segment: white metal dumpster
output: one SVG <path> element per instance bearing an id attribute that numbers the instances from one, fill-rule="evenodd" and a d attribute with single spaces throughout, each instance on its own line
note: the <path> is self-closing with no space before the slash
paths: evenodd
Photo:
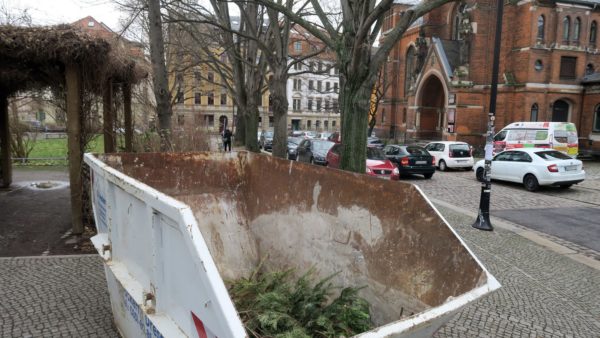
<path id="1" fill-rule="evenodd" d="M 247 337 L 246 333 L 223 281 L 247 276 L 265 255 L 270 257 L 268 268 L 277 269 L 294 267 L 301 272 L 315 266 L 321 278 L 340 271 L 332 282 L 341 286 L 366 286 L 360 293 L 370 304 L 375 328 L 359 337 L 429 337 L 461 307 L 501 286 L 483 266 L 417 187 L 403 182 L 391 182 L 352 173 L 278 159 L 258 154 L 241 152 L 227 154 L 207 153 L 165 153 L 85 155 L 85 161 L 91 168 L 93 210 L 99 234 L 91 240 L 104 261 L 112 308 L 116 326 L 124 337 Z"/>

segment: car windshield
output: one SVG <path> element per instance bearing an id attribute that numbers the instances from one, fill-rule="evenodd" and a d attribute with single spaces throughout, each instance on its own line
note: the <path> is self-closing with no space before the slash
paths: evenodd
<path id="1" fill-rule="evenodd" d="M 543 151 L 535 152 L 535 154 L 543 159 L 548 161 L 572 159 L 571 157 L 561 152 L 553 150 L 549 151 Z"/>
<path id="2" fill-rule="evenodd" d="M 268 138 L 272 138 L 273 136 L 273 132 L 269 131 L 267 132 L 266 132 L 262 135 L 264 135 L 264 137 Z"/>
<path id="3" fill-rule="evenodd" d="M 427 151 L 425 149 L 418 147 L 406 147 L 406 152 L 407 152 L 412 155 L 428 155 Z"/>
<path id="4" fill-rule="evenodd" d="M 372 160 L 386 160 L 385 154 L 384 153 L 381 149 L 372 147 L 368 147 L 367 150 L 367 159 Z"/>
<path id="5" fill-rule="evenodd" d="M 302 140 L 301 138 L 291 138 L 289 139 L 288 140 L 288 145 L 293 145 L 297 146 Z"/>
<path id="6" fill-rule="evenodd" d="M 334 144 L 333 142 L 327 141 L 315 141 L 314 143 L 313 141 L 314 150 L 323 150 L 328 151 Z"/>

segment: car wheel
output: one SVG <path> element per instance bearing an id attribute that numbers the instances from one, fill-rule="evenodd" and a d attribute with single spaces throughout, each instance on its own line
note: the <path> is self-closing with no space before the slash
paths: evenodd
<path id="1" fill-rule="evenodd" d="M 481 168 L 481 167 L 476 170 L 476 178 L 479 182 L 483 182 L 484 180 L 484 168 Z"/>
<path id="2" fill-rule="evenodd" d="M 527 174 L 524 178 L 523 183 L 526 190 L 533 192 L 538 190 L 539 188 L 539 183 L 536 177 L 532 174 Z"/>
<path id="3" fill-rule="evenodd" d="M 560 185 L 560 189 L 568 189 L 573 185 L 571 184 L 566 184 L 564 185 Z"/>
<path id="4" fill-rule="evenodd" d="M 427 179 L 431 179 L 433 175 L 433 173 L 427 173 L 429 174 L 424 174 L 424 178 Z"/>
<path id="5" fill-rule="evenodd" d="M 439 167 L 440 171 L 445 171 L 447 170 L 447 166 L 444 160 L 440 160 L 439 163 Z"/>

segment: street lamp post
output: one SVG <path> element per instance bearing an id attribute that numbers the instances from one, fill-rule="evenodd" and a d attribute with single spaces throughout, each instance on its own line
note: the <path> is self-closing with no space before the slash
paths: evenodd
<path id="1" fill-rule="evenodd" d="M 497 0 L 497 15 L 494 50 L 492 76 L 487 132 L 485 150 L 485 162 L 483 180 L 481 190 L 480 201 L 477 219 L 472 226 L 480 230 L 491 231 L 494 230 L 489 217 L 491 190 L 491 179 L 490 175 L 493 149 L 493 139 L 498 81 L 499 63 L 499 58 L 501 43 L 502 23 L 504 0 Z"/>

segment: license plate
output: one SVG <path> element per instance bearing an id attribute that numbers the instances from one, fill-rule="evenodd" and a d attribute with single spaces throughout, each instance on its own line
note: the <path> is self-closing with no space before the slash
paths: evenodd
<path id="1" fill-rule="evenodd" d="M 455 162 L 460 163 L 466 162 L 466 160 L 458 160 Z"/>
<path id="2" fill-rule="evenodd" d="M 426 164 L 428 162 L 426 161 L 416 161 L 415 163 L 418 165 L 422 164 Z"/>
<path id="3" fill-rule="evenodd" d="M 379 176 L 379 178 L 386 180 L 390 180 L 390 176 Z"/>
<path id="4" fill-rule="evenodd" d="M 577 170 L 577 166 L 575 165 L 571 166 L 566 166 L 565 169 L 567 171 L 573 171 Z"/>

